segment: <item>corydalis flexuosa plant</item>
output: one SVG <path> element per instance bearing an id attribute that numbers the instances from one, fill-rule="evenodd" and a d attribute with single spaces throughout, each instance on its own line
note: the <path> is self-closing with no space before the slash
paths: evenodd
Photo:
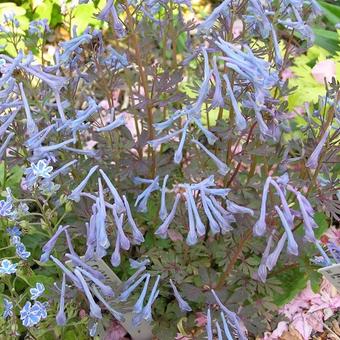
<path id="1" fill-rule="evenodd" d="M 18 49 L 16 55 L 1 54 L 0 59 L 0 128 L 3 189 L 14 180 L 15 196 L 8 189 L 0 201 L 0 214 L 6 226 L 13 226 L 4 246 L 15 251 L 1 262 L 1 274 L 11 281 L 19 270 L 31 268 L 53 276 L 57 283 L 38 298 L 44 301 L 27 301 L 19 310 L 23 326 L 39 328 L 39 323 L 47 318 L 51 322 L 67 327 L 76 309 L 89 315 L 89 335 L 103 337 L 109 320 L 118 320 L 130 332 L 155 320 L 154 335 L 162 334 L 164 327 L 173 335 L 179 318 L 185 313 L 207 310 L 207 339 L 226 337 L 244 339 L 261 331 L 267 326 L 259 322 L 271 307 L 275 290 L 273 269 L 302 256 L 312 256 L 317 250 L 323 257 L 322 266 L 338 261 L 338 245 L 330 243 L 325 248 L 317 238 L 318 212 L 337 219 L 338 206 L 334 199 L 337 186 L 333 168 L 339 116 L 339 86 L 333 82 L 318 107 L 311 107 L 296 123 L 288 110 L 286 100 L 289 90 L 282 78 L 283 71 L 291 62 L 292 41 L 312 43 L 313 33 L 309 26 L 310 17 L 318 15 L 320 10 L 315 1 L 223 1 L 203 20 L 189 20 L 186 15 L 192 11 L 190 1 L 107 1 L 97 9 L 98 26 L 79 31 L 72 23 L 75 2 L 63 4 L 62 12 L 69 15 L 69 36 L 54 46 L 54 58 L 44 58 L 48 43 L 44 37 L 49 31 L 46 21 L 32 24 L 27 36 L 19 34 L 15 17 L 7 17 L 0 31 L 8 34 L 8 43 L 23 42 L 34 34 L 43 44 L 39 54 Z M 5 291 L 6 320 L 19 312 L 13 309 L 8 280 Z M 297 125 L 307 133 L 299 141 L 292 132 Z M 255 308 L 251 301 L 257 301 L 266 308 Z M 165 304 L 174 312 L 171 317 L 164 309 Z M 236 35 L 234 25 L 243 23 Z"/>

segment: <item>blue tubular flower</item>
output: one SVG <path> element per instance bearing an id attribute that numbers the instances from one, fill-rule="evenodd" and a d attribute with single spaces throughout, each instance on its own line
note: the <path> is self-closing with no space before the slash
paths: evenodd
<path id="1" fill-rule="evenodd" d="M 231 311 L 226 307 L 224 306 L 213 289 L 211 291 L 217 303 L 223 312 L 224 312 L 232 326 L 236 329 L 238 337 L 241 340 L 247 340 L 247 338 L 242 330 L 240 325 L 239 318 L 235 313 Z"/>
<path id="2" fill-rule="evenodd" d="M 219 16 L 223 15 L 226 16 L 229 14 L 229 8 L 230 0 L 224 0 L 219 6 L 215 8 L 211 14 L 197 27 L 198 31 L 205 32 L 207 32 L 215 23 Z"/>
<path id="3" fill-rule="evenodd" d="M 118 233 L 116 236 L 115 249 L 113 253 L 112 254 L 111 259 L 111 263 L 113 267 L 117 267 L 119 266 L 121 262 L 120 249 L 120 236 Z"/>
<path id="4" fill-rule="evenodd" d="M 79 280 L 68 268 L 66 268 L 64 264 L 56 258 L 54 256 L 50 255 L 50 257 L 52 260 L 65 274 L 74 284 L 78 289 L 83 290 L 83 288 L 80 281 Z"/>
<path id="5" fill-rule="evenodd" d="M 297 198 L 302 216 L 304 224 L 305 233 L 304 238 L 308 241 L 314 243 L 316 242 L 316 240 L 313 229 L 317 227 L 317 225 L 314 220 L 313 218 L 314 212 L 312 207 L 306 198 L 299 192 L 290 186 L 286 187 L 295 194 Z"/>
<path id="6" fill-rule="evenodd" d="M 79 202 L 80 200 L 80 195 L 90 178 L 93 174 L 98 168 L 98 165 L 96 165 L 91 168 L 86 176 L 77 187 L 73 190 L 69 196 L 69 199 Z"/>
<path id="7" fill-rule="evenodd" d="M 262 198 L 260 216 L 258 220 L 255 224 L 253 228 L 253 234 L 257 236 L 261 236 L 265 233 L 266 229 L 266 206 L 269 188 L 271 180 L 271 177 L 268 177 L 264 185 L 262 196 Z"/>
<path id="8" fill-rule="evenodd" d="M 126 208 L 123 202 L 123 201 L 118 193 L 118 192 L 108 177 L 102 169 L 99 170 L 99 171 L 107 185 L 110 191 L 113 196 L 117 209 L 117 213 L 119 214 L 124 211 L 125 211 Z"/>
<path id="9" fill-rule="evenodd" d="M 246 120 L 243 116 L 240 110 L 236 99 L 232 89 L 230 81 L 227 75 L 225 74 L 223 77 L 226 83 L 227 88 L 227 92 L 230 98 L 231 102 L 235 115 L 235 122 L 238 129 L 238 130 L 242 131 L 242 130 L 246 129 L 247 125 Z"/>
<path id="10" fill-rule="evenodd" d="M 13 263 L 9 260 L 6 259 L 2 260 L 0 268 L 0 274 L 6 274 L 8 275 L 16 273 L 16 268 L 18 264 L 11 264 Z"/>
<path id="11" fill-rule="evenodd" d="M 182 298 L 172 280 L 170 278 L 170 284 L 174 292 L 174 295 L 179 305 L 179 308 L 184 312 L 188 312 L 192 311 L 192 310 L 188 303 Z"/>
<path id="12" fill-rule="evenodd" d="M 207 321 L 206 325 L 207 339 L 209 340 L 213 340 L 212 325 L 211 315 L 211 311 L 210 308 L 208 308 L 207 313 Z"/>
<path id="13" fill-rule="evenodd" d="M 230 223 L 235 222 L 235 220 L 232 216 L 232 219 L 228 214 L 213 196 L 207 196 L 206 199 L 207 204 L 212 214 L 217 222 L 218 222 L 221 229 L 222 234 L 224 234 L 232 230 L 233 229 L 230 224 Z"/>
<path id="14" fill-rule="evenodd" d="M 212 107 L 214 108 L 219 107 L 223 107 L 224 105 L 224 101 L 222 93 L 222 82 L 219 73 L 216 60 L 216 56 L 214 56 L 213 59 L 213 73 L 215 80 L 215 88 L 214 95 L 212 101 Z"/>
<path id="15" fill-rule="evenodd" d="M 177 194 L 171 211 L 162 224 L 157 229 L 155 232 L 155 235 L 157 235 L 161 238 L 166 238 L 167 236 L 168 229 L 171 223 L 174 218 L 178 204 L 180 199 L 180 195 L 178 194 Z"/>
<path id="16" fill-rule="evenodd" d="M 203 190 L 201 193 L 201 199 L 204 211 L 206 216 L 207 216 L 212 234 L 214 235 L 220 232 L 220 228 L 219 225 L 214 218 L 210 210 L 207 202 L 207 198 Z"/>
<path id="17" fill-rule="evenodd" d="M 143 267 L 138 268 L 138 270 L 132 275 L 131 276 L 128 280 L 125 281 L 123 285 L 123 289 L 127 289 L 137 278 L 144 270 L 145 272 L 146 267 L 145 266 L 141 266 Z"/>
<path id="18" fill-rule="evenodd" d="M 120 295 L 119 297 L 119 301 L 123 302 L 126 301 L 131 294 L 143 281 L 149 274 L 143 274 L 141 277 L 130 286 L 123 291 Z"/>
<path id="19" fill-rule="evenodd" d="M 126 236 L 123 230 L 123 219 L 124 217 L 122 213 L 120 217 L 118 217 L 118 216 L 116 208 L 115 204 L 114 207 L 112 210 L 113 215 L 117 229 L 117 234 L 119 234 L 120 244 L 121 248 L 125 250 L 128 250 L 130 247 L 130 242 L 128 238 Z"/>
<path id="20" fill-rule="evenodd" d="M 96 303 L 94 300 L 89 288 L 84 278 L 81 273 L 78 269 L 75 269 L 74 272 L 81 284 L 84 292 L 88 300 L 90 307 L 90 316 L 98 319 L 102 319 L 101 309 L 100 308 Z"/>
<path id="21" fill-rule="evenodd" d="M 121 322 L 124 322 L 125 320 L 124 315 L 121 313 L 112 308 L 100 293 L 96 287 L 93 287 L 93 290 L 95 295 L 99 300 L 114 317 L 117 320 Z"/>
<path id="22" fill-rule="evenodd" d="M 96 222 L 96 233 L 97 231 L 96 238 L 97 244 L 96 253 L 99 258 L 101 258 L 106 255 L 106 250 L 110 245 L 106 230 L 106 211 L 104 198 L 103 189 L 100 178 L 98 178 L 99 196 L 99 197 L 96 202 L 97 207 Z"/>
<path id="23" fill-rule="evenodd" d="M 9 133 L 5 140 L 2 144 L 0 148 L 0 161 L 1 161 L 3 156 L 5 153 L 10 142 L 15 134 L 16 133 L 10 132 L 12 133 Z"/>
<path id="24" fill-rule="evenodd" d="M 275 233 L 272 233 L 269 237 L 267 243 L 265 250 L 264 250 L 260 265 L 259 266 L 257 273 L 257 278 L 264 283 L 266 282 L 267 274 L 267 264 L 266 266 L 267 259 L 269 255 L 273 241 L 273 234 Z"/>
<path id="25" fill-rule="evenodd" d="M 288 203 L 286 199 L 284 194 L 279 185 L 276 181 L 272 180 L 270 182 L 275 188 L 280 197 L 283 209 L 283 213 L 286 220 L 291 230 L 294 226 L 294 217 L 293 217 L 288 205 Z"/>
<path id="26" fill-rule="evenodd" d="M 332 262 L 320 244 L 320 241 L 317 240 L 316 243 L 315 243 L 322 256 L 324 260 L 324 263 L 328 266 L 332 264 Z"/>
<path id="27" fill-rule="evenodd" d="M 70 259 L 75 266 L 81 267 L 84 269 L 96 278 L 100 280 L 104 280 L 105 278 L 105 277 L 102 273 L 97 270 L 93 268 L 82 260 L 77 254 L 70 254 L 66 253 L 65 256 Z"/>
<path id="28" fill-rule="evenodd" d="M 194 118 L 194 121 L 195 123 L 205 136 L 206 137 L 209 144 L 212 145 L 219 139 L 214 135 L 214 134 L 204 127 L 200 119 L 196 118 Z"/>
<path id="29" fill-rule="evenodd" d="M 3 303 L 4 301 L 4 310 L 2 315 L 5 320 L 7 318 L 13 316 L 13 303 L 9 300 L 5 298 L 4 297 Z"/>
<path id="30" fill-rule="evenodd" d="M 123 196 L 123 200 L 129 224 L 132 230 L 133 235 L 133 239 L 136 244 L 140 244 L 144 242 L 144 238 L 143 235 L 138 228 L 132 216 L 132 215 L 129 204 L 124 194 Z"/>
<path id="31" fill-rule="evenodd" d="M 187 131 L 190 121 L 191 120 L 187 120 L 184 125 L 180 142 L 178 148 L 175 153 L 174 156 L 174 161 L 177 165 L 178 164 L 181 162 L 183 155 L 183 148 L 185 143 Z"/>
<path id="32" fill-rule="evenodd" d="M 250 214 L 252 217 L 254 214 L 254 213 L 252 209 L 248 208 L 238 205 L 235 203 L 229 200 L 226 200 L 227 206 L 227 210 L 232 213 L 235 214 Z"/>
<path id="33" fill-rule="evenodd" d="M 97 334 L 97 328 L 98 324 L 96 321 L 89 329 L 89 334 L 91 337 L 95 337 Z"/>
<path id="34" fill-rule="evenodd" d="M 30 108 L 24 91 L 23 84 L 21 83 L 19 83 L 19 87 L 21 94 L 22 100 L 23 102 L 26 115 L 26 130 L 28 133 L 29 137 L 31 137 L 37 133 L 38 132 L 38 128 L 32 116 Z"/>
<path id="35" fill-rule="evenodd" d="M 167 209 L 166 206 L 166 190 L 167 190 L 166 186 L 169 175 L 166 175 L 163 180 L 163 183 L 161 193 L 161 208 L 160 206 L 159 216 L 162 221 L 164 221 L 168 215 Z"/>
<path id="36" fill-rule="evenodd" d="M 217 333 L 218 340 L 223 340 L 222 333 L 220 326 L 218 322 L 219 321 L 215 321 L 215 322 Z"/>
<path id="37" fill-rule="evenodd" d="M 19 111 L 19 109 L 14 109 L 7 119 L 0 127 L 0 137 L 2 137 L 6 132 L 8 128 L 12 123 L 14 120 L 16 116 Z"/>
<path id="38" fill-rule="evenodd" d="M 26 140 L 24 144 L 29 150 L 33 150 L 39 147 L 41 147 L 42 142 L 43 142 L 51 131 L 55 128 L 56 124 L 51 124 L 42 130 L 37 132 L 35 135 Z"/>
<path id="39" fill-rule="evenodd" d="M 283 226 L 285 230 L 286 236 L 287 234 L 288 242 L 287 249 L 289 253 L 294 255 L 297 256 L 298 254 L 298 246 L 295 240 L 290 226 L 285 217 L 283 213 L 279 207 L 275 205 L 275 209 L 279 216 Z"/>
<path id="40" fill-rule="evenodd" d="M 133 312 L 137 314 L 141 313 L 143 309 L 144 301 L 147 291 L 150 279 L 150 274 L 148 274 L 147 273 L 145 282 L 143 288 L 143 289 L 141 293 L 134 306 L 133 311 Z"/>
<path id="41" fill-rule="evenodd" d="M 189 185 L 186 188 L 187 197 L 187 201 L 191 206 L 192 211 L 194 216 L 195 222 L 195 227 L 198 235 L 200 236 L 204 236 L 206 231 L 205 227 L 201 220 L 193 195 L 193 194 Z"/>
<path id="42" fill-rule="evenodd" d="M 218 169 L 218 172 L 223 176 L 225 176 L 229 170 L 230 170 L 228 166 L 218 158 L 211 152 L 202 144 L 198 141 L 193 139 L 192 142 L 199 146 L 211 159 L 216 165 Z"/>
<path id="43" fill-rule="evenodd" d="M 230 332 L 225 316 L 223 312 L 220 312 L 221 317 L 223 325 L 224 332 L 227 338 L 227 340 L 233 340 L 233 338 Z"/>
<path id="44" fill-rule="evenodd" d="M 66 324 L 65 306 L 65 296 L 66 278 L 65 273 L 63 273 L 62 283 L 61 287 L 60 296 L 60 300 L 59 305 L 58 312 L 56 316 L 56 323 L 60 326 L 62 326 Z"/>
<path id="45" fill-rule="evenodd" d="M 23 326 L 27 327 L 31 327 L 39 323 L 41 319 L 41 318 L 38 305 L 33 309 L 33 307 L 30 301 L 27 301 L 23 308 L 20 311 L 20 318 L 22 321 Z"/>
<path id="46" fill-rule="evenodd" d="M 249 3 L 248 10 L 249 14 L 245 16 L 245 21 L 251 26 L 255 29 L 258 28 L 262 37 L 264 39 L 268 37 L 269 36 L 270 28 L 271 27 L 270 22 L 267 17 L 266 13 L 262 6 L 261 2 L 258 0 L 250 0 Z"/>
<path id="47" fill-rule="evenodd" d="M 269 271 L 271 271 L 274 267 L 275 266 L 280 255 L 284 246 L 285 242 L 287 238 L 287 235 L 288 234 L 284 233 L 277 244 L 277 245 L 274 251 L 268 256 L 266 261 L 266 265 Z"/>
<path id="48" fill-rule="evenodd" d="M 118 117 L 112 122 L 104 127 L 98 128 L 95 130 L 98 132 L 112 131 L 112 130 L 124 125 L 126 125 L 126 119 L 124 114 L 122 114 Z"/>
<path id="49" fill-rule="evenodd" d="M 77 256 L 73 247 L 71 238 L 67 229 L 65 229 L 64 232 L 66 237 L 67 243 L 69 250 L 72 255 Z"/>
<path id="50" fill-rule="evenodd" d="M 277 67 L 280 68 L 282 67 L 283 62 L 280 49 L 279 46 L 277 38 L 277 35 L 275 29 L 273 25 L 271 25 L 271 29 L 272 39 L 274 47 L 275 55 L 275 62 Z"/>
<path id="51" fill-rule="evenodd" d="M 316 169 L 318 165 L 318 161 L 320 157 L 321 152 L 325 144 L 331 129 L 331 126 L 329 126 L 323 135 L 320 141 L 310 156 L 307 162 L 306 161 L 306 166 L 312 169 Z"/>
<path id="52" fill-rule="evenodd" d="M 63 48 L 64 52 L 60 55 L 59 59 L 61 63 L 66 63 L 70 61 L 70 57 L 72 53 L 73 52 L 79 49 L 80 45 L 84 44 L 85 43 L 89 43 L 93 37 L 89 34 L 84 34 L 82 35 L 74 38 L 67 41 L 62 41 L 64 42 L 59 43 L 59 46 Z"/>
<path id="53" fill-rule="evenodd" d="M 148 143 L 154 150 L 158 148 L 160 145 L 169 141 L 180 134 L 181 132 L 182 134 L 184 129 L 183 128 L 176 131 L 169 133 L 166 135 L 162 137 L 152 140 L 148 141 Z"/>
<path id="54" fill-rule="evenodd" d="M 27 260 L 31 255 L 31 253 L 30 252 L 26 250 L 26 248 L 24 244 L 20 242 L 15 243 L 16 253 L 22 260 Z"/>
<path id="55" fill-rule="evenodd" d="M 143 317 L 146 321 L 151 321 L 152 319 L 152 305 L 156 299 L 159 293 L 159 290 L 157 290 L 160 278 L 160 275 L 158 275 L 156 279 L 153 287 L 151 292 L 147 303 L 143 309 L 142 313 Z"/>
<path id="56" fill-rule="evenodd" d="M 150 196 L 152 192 L 158 190 L 159 188 L 159 183 L 158 185 L 159 177 L 158 175 L 141 194 L 139 194 L 135 202 L 135 207 L 137 207 L 137 211 L 142 212 L 147 212 L 147 203 Z"/>
<path id="57" fill-rule="evenodd" d="M 143 260 L 140 262 L 137 261 L 133 259 L 129 259 L 130 267 L 134 269 L 138 269 L 142 267 L 150 264 L 150 260 L 148 258 L 144 260 Z"/>
<path id="58" fill-rule="evenodd" d="M 113 0 L 107 0 L 106 4 L 102 11 L 98 14 L 98 19 L 109 22 L 110 16 L 111 14 L 113 21 L 113 28 L 119 39 L 125 36 L 126 34 L 124 27 L 122 23 L 119 18 L 118 14 L 114 5 Z"/>
<path id="59" fill-rule="evenodd" d="M 334 243 L 332 242 L 328 242 L 327 245 L 329 251 L 336 263 L 340 263 L 340 246 L 338 246 Z"/>
<path id="60" fill-rule="evenodd" d="M 188 212 L 189 227 L 189 231 L 186 239 L 186 243 L 190 246 L 191 246 L 197 243 L 197 241 L 198 241 L 196 232 L 194 219 L 191 204 L 188 198 L 186 202 L 186 205 Z"/>
<path id="61" fill-rule="evenodd" d="M 50 174 L 49 179 L 49 180 L 53 180 L 55 178 L 59 175 L 61 174 L 65 174 L 67 169 L 72 166 L 78 162 L 78 160 L 73 160 L 65 164 L 61 167 Z"/>
<path id="62" fill-rule="evenodd" d="M 43 284 L 38 282 L 37 284 L 36 282 L 36 287 L 34 288 L 30 288 L 31 299 L 34 300 L 35 300 L 41 296 L 45 290 L 45 288 Z"/>
<path id="63" fill-rule="evenodd" d="M 40 260 L 42 262 L 47 262 L 52 251 L 60 234 L 64 232 L 64 230 L 68 228 L 70 226 L 62 226 L 60 225 L 55 233 L 50 239 L 42 248 L 43 253 L 42 254 Z"/>
<path id="64" fill-rule="evenodd" d="M 112 288 L 105 284 L 100 280 L 94 276 L 91 272 L 85 270 L 80 267 L 76 267 L 77 271 L 78 270 L 95 284 L 97 285 L 105 296 L 109 296 L 113 297 L 115 295 L 112 289 Z"/>

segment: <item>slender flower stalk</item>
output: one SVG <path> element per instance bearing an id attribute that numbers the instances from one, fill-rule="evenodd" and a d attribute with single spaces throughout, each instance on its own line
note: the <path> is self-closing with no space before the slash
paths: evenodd
<path id="1" fill-rule="evenodd" d="M 83 289 L 81 283 L 77 277 L 60 261 L 56 258 L 54 256 L 50 255 L 50 257 L 52 260 L 65 274 L 75 285 L 77 288 L 82 290 Z"/>
<path id="2" fill-rule="evenodd" d="M 85 276 L 98 286 L 104 295 L 107 296 L 113 297 L 115 295 L 111 287 L 110 287 L 102 282 L 102 280 L 100 280 L 93 275 L 88 271 L 80 267 L 76 267 L 77 271 L 78 270 Z"/>
<path id="3" fill-rule="evenodd" d="M 174 295 L 179 305 L 179 308 L 184 312 L 188 312 L 192 311 L 192 310 L 188 303 L 182 298 L 172 280 L 170 278 L 170 284 L 174 292 Z"/>
<path id="4" fill-rule="evenodd" d="M 236 99 L 232 89 L 230 81 L 227 75 L 225 74 L 223 77 L 226 83 L 227 89 L 231 102 L 235 115 L 235 122 L 238 129 L 238 130 L 242 131 L 242 130 L 246 129 L 247 125 L 246 120 L 243 116 L 240 110 Z"/>
<path id="5" fill-rule="evenodd" d="M 163 180 L 163 183 L 161 193 L 161 208 L 160 206 L 159 216 L 162 221 L 164 221 L 168 215 L 167 209 L 166 206 L 166 190 L 167 190 L 166 186 L 169 175 L 166 175 Z"/>
<path id="6" fill-rule="evenodd" d="M 218 158 L 201 143 L 198 141 L 193 139 L 192 142 L 199 146 L 211 159 L 216 165 L 218 169 L 218 172 L 223 176 L 225 176 L 228 172 L 230 170 L 228 166 Z"/>
<path id="7" fill-rule="evenodd" d="M 174 218 L 178 204 L 180 199 L 180 195 L 178 194 L 177 194 L 171 211 L 162 224 L 157 229 L 155 232 L 155 236 L 156 235 L 163 239 L 167 237 L 167 235 L 168 229 L 171 223 Z"/>
<path id="8" fill-rule="evenodd" d="M 129 204 L 124 194 L 123 196 L 123 200 L 127 216 L 129 224 L 132 230 L 133 235 L 133 239 L 136 244 L 140 244 L 144 242 L 144 238 L 143 235 L 138 228 L 132 216 L 132 215 Z"/>
<path id="9" fill-rule="evenodd" d="M 307 162 L 306 161 L 306 166 L 312 169 L 316 169 L 318 165 L 318 163 L 320 156 L 322 150 L 325 144 L 329 134 L 331 130 L 331 124 L 326 130 L 323 135 L 321 139 L 316 147 L 310 156 Z"/>
<path id="10" fill-rule="evenodd" d="M 21 83 L 19 83 L 19 87 L 21 94 L 22 100 L 23 102 L 26 115 L 26 121 L 27 131 L 30 138 L 38 132 L 38 128 L 32 116 L 30 108 L 24 91 L 23 84 Z"/>
<path id="11" fill-rule="evenodd" d="M 0 149 L 0 161 L 2 161 L 3 156 L 6 152 L 8 146 L 13 137 L 14 135 L 15 137 L 15 133 L 11 132 L 11 134 L 10 132 L 1 146 Z"/>
<path id="12" fill-rule="evenodd" d="M 213 340 L 212 323 L 211 317 L 211 313 L 210 306 L 207 311 L 207 321 L 206 325 L 207 339 L 209 340 Z"/>
<path id="13" fill-rule="evenodd" d="M 71 260 L 74 265 L 80 267 L 84 269 L 88 272 L 93 276 L 100 280 L 104 280 L 105 278 L 105 276 L 100 272 L 92 267 L 86 263 L 76 254 L 70 254 L 66 253 L 65 256 Z"/>
<path id="14" fill-rule="evenodd" d="M 88 300 L 90 307 L 90 316 L 98 319 L 102 319 L 101 309 L 98 305 L 94 300 L 89 288 L 84 278 L 81 273 L 78 269 L 75 269 L 74 272 L 77 277 L 81 283 L 82 286 L 85 294 Z"/>
<path id="15" fill-rule="evenodd" d="M 64 230 L 68 228 L 70 226 L 59 226 L 57 230 L 53 236 L 50 239 L 43 247 L 42 249 L 43 253 L 41 256 L 40 261 L 43 262 L 47 262 L 54 247 L 60 234 L 64 232 Z"/>
<path id="16" fill-rule="evenodd" d="M 289 253 L 294 255 L 297 256 L 298 256 L 298 246 L 295 240 L 290 226 L 285 217 L 283 213 L 279 207 L 275 205 L 275 209 L 279 216 L 286 233 L 288 241 L 288 245 L 287 248 Z"/>
<path id="17" fill-rule="evenodd" d="M 95 295 L 98 299 L 106 308 L 113 316 L 115 319 L 121 322 L 124 322 L 125 320 L 124 315 L 121 313 L 117 311 L 108 304 L 108 303 L 100 293 L 96 287 L 95 286 L 92 288 Z"/>
<path id="18" fill-rule="evenodd" d="M 133 309 L 134 313 L 138 314 L 142 312 L 144 303 L 144 301 L 147 291 L 151 275 L 147 273 L 145 282 L 143 288 L 143 289 L 140 295 L 135 304 Z"/>
<path id="19" fill-rule="evenodd" d="M 61 286 L 60 299 L 58 312 L 56 316 L 56 321 L 59 326 L 62 326 L 66 324 L 65 306 L 65 296 L 66 278 L 65 273 L 63 273 L 62 284 Z"/>
<path id="20" fill-rule="evenodd" d="M 130 242 L 128 238 L 126 236 L 123 230 L 123 219 L 124 217 L 122 213 L 119 218 L 117 213 L 116 206 L 117 205 L 114 205 L 114 209 L 112 209 L 112 211 L 115 222 L 117 229 L 117 233 L 119 234 L 120 244 L 121 248 L 125 250 L 129 250 L 130 246 Z"/>
<path id="21" fill-rule="evenodd" d="M 262 236 L 265 233 L 266 229 L 266 208 L 267 200 L 271 178 L 272 177 L 268 177 L 264 185 L 262 196 L 262 198 L 260 216 L 258 220 L 255 224 L 253 230 L 254 235 L 258 236 Z"/>
<path id="22" fill-rule="evenodd" d="M 117 208 L 117 213 L 119 214 L 124 211 L 125 211 L 125 207 L 123 201 L 118 193 L 118 192 L 108 177 L 102 169 L 99 170 L 99 171 L 106 183 L 109 188 L 110 191 L 114 198 L 115 203 Z"/>
<path id="23" fill-rule="evenodd" d="M 274 267 L 276 264 L 281 253 L 285 243 L 287 239 L 287 235 L 288 234 L 284 233 L 277 244 L 277 245 L 274 251 L 268 256 L 266 261 L 266 265 L 269 271 L 271 271 Z"/>
<path id="24" fill-rule="evenodd" d="M 93 174 L 98 168 L 98 165 L 96 165 L 91 168 L 86 176 L 77 187 L 73 190 L 69 196 L 69 199 L 79 202 L 80 200 L 80 193 L 82 192 L 90 178 Z"/>

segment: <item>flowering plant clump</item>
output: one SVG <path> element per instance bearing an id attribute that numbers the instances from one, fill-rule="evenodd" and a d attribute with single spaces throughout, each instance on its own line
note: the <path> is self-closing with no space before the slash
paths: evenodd
<path id="1" fill-rule="evenodd" d="M 2 305 L 1 335 L 45 339 L 63 338 L 140 339 L 162 338 L 167 339 L 246 339 L 264 335 L 268 339 L 284 315 L 298 323 L 296 312 L 304 315 L 307 305 L 294 312 L 280 306 L 292 299 L 308 282 L 316 292 L 322 280 L 316 269 L 340 262 L 340 244 L 330 239 L 318 240 L 328 227 L 339 221 L 337 145 L 339 137 L 340 84 L 333 78 L 326 80 L 317 104 L 306 102 L 304 115 L 293 116 L 288 109 L 288 99 L 293 91 L 284 75 L 298 47 L 301 53 L 313 44 L 315 34 L 309 25 L 323 13 L 315 0 L 258 1 L 223 1 L 201 20 L 196 19 L 190 0 L 98 1 L 61 1 L 62 23 L 55 27 L 52 18 L 37 18 L 34 9 L 30 23 L 21 23 L 15 13 L 7 13 L 0 28 L 0 37 L 6 47 L 0 58 L 0 174 L 1 258 L 0 269 Z M 78 8 L 93 10 L 87 24 L 80 25 Z M 336 309 L 337 300 L 321 307 Z M 308 336 L 319 329 L 308 329 Z"/>

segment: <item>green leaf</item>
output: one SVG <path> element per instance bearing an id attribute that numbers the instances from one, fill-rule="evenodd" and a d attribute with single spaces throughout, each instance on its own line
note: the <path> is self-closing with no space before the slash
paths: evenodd
<path id="1" fill-rule="evenodd" d="M 323 1 L 319 1 L 319 3 L 321 6 L 324 12 L 324 14 L 327 19 L 331 24 L 336 25 L 339 21 L 340 23 L 340 7 Z"/>
<path id="2" fill-rule="evenodd" d="M 322 29 L 314 28 L 313 29 L 315 36 L 315 44 L 322 47 L 330 52 L 334 54 L 335 52 L 340 51 L 338 36 L 336 32 L 326 30 Z"/>

